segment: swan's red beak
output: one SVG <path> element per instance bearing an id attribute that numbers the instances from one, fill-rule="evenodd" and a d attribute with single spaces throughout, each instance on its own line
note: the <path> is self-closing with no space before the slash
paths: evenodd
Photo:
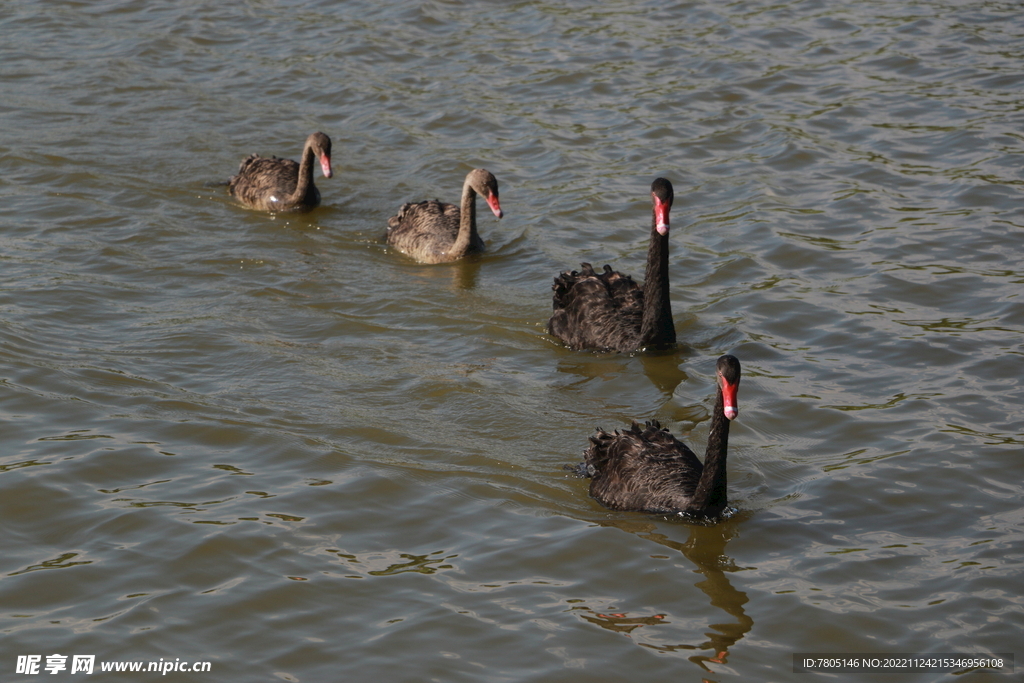
<path id="1" fill-rule="evenodd" d="M 503 212 L 500 206 L 499 199 L 497 194 L 492 193 L 488 195 L 486 200 L 494 215 L 499 219 L 503 217 Z"/>
<path id="2" fill-rule="evenodd" d="M 730 420 L 735 419 L 738 415 L 738 402 L 737 398 L 738 388 L 738 382 L 734 383 L 728 382 L 725 378 L 720 376 L 719 381 L 722 391 L 724 411 L 725 416 Z"/>
<path id="3" fill-rule="evenodd" d="M 332 178 L 332 171 L 330 157 L 326 154 L 322 154 L 320 158 L 320 162 L 323 174 L 325 178 Z"/>
<path id="4" fill-rule="evenodd" d="M 657 196 L 652 194 L 653 199 L 656 231 L 663 236 L 667 235 L 669 231 L 669 215 L 671 204 L 664 201 Z"/>

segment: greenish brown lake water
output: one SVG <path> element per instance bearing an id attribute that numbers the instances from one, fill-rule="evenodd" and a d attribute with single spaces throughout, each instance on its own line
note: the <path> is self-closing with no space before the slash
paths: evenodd
<path id="1" fill-rule="evenodd" d="M 825 675 L 793 673 L 793 653 L 1014 652 L 1023 631 L 1024 510 L 1023 202 L 1024 16 L 1015 2 L 641 2 L 43 2 L 0 3 L 0 672 L 14 681 L 18 656 L 96 655 L 98 681 L 128 678 L 98 671 L 100 661 L 210 661 L 210 673 L 168 672 L 167 681 L 816 681 Z M 577 462 L 592 430 L 656 418 L 703 453 L 718 355 L 735 353 L 745 368 L 728 459 L 733 517 L 713 526 L 601 508 L 562 467 Z M 663 175 L 676 185 L 670 274 L 679 348 L 654 355 L 571 353 L 545 335 L 553 275 L 584 260 L 643 277 L 651 180 Z M 403 202 L 436 197 L 455 202 L 466 171 L 483 165 L 499 177 L 504 220 L 479 216 L 487 254 L 454 265 L 419 266 L 381 243 L 386 220 Z M 335 177 L 317 180 L 324 204 L 311 214 L 270 216 L 237 207 L 219 186 L 251 152 L 297 158 L 306 135 L 318 129 L 332 136 Z M 1020 673 L 875 674 L 877 681 L 1015 681 Z"/>

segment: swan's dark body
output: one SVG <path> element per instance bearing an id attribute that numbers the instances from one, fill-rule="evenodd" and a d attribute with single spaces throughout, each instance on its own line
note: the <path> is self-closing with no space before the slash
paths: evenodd
<path id="1" fill-rule="evenodd" d="M 705 458 L 703 464 L 691 450 L 654 420 L 642 427 L 634 421 L 630 428 L 609 433 L 599 429 L 590 439 L 591 445 L 584 452 L 585 462 L 576 469 L 581 475 L 591 477 L 590 494 L 607 507 L 618 510 L 669 513 L 681 512 L 698 517 L 711 518 L 719 516 L 727 505 L 727 476 L 726 467 L 729 425 L 738 413 L 737 392 L 740 379 L 740 363 L 734 356 L 726 355 L 719 358 L 717 365 L 718 391 L 712 417 Z"/>
<path id="2" fill-rule="evenodd" d="M 423 263 L 440 263 L 454 261 L 470 253 L 482 252 L 485 244 L 478 234 L 476 222 L 476 198 L 478 194 L 484 197 L 495 216 L 500 219 L 503 215 L 499 200 L 498 183 L 495 177 L 485 169 L 475 169 L 466 176 L 463 188 L 460 207 L 434 200 L 402 204 L 397 215 L 390 217 L 385 238 L 387 243 L 403 253 Z"/>
<path id="3" fill-rule="evenodd" d="M 300 164 L 292 160 L 275 157 L 266 158 L 253 154 L 241 162 L 237 175 L 231 177 L 228 183 L 230 194 L 244 204 L 255 209 L 267 211 L 286 211 L 311 209 L 319 205 L 321 196 L 313 181 L 313 164 L 318 160 L 325 178 L 331 178 L 331 141 L 327 135 L 317 132 L 307 137 Z"/>
<path id="4" fill-rule="evenodd" d="M 659 177 L 651 185 L 653 217 L 644 284 L 642 288 L 630 277 L 613 270 L 606 264 L 602 273 L 597 273 L 588 262 L 581 264 L 581 271 L 563 272 L 554 279 L 553 312 L 548 324 L 548 332 L 573 349 L 628 351 L 674 344 L 676 337 L 671 308 L 668 275 L 669 212 L 673 201 L 673 188 L 668 180 Z"/>

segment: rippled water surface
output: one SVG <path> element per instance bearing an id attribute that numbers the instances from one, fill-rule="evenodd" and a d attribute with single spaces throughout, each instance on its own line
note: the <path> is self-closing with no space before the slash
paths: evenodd
<path id="1" fill-rule="evenodd" d="M 1021 267 L 1024 175 L 1024 12 L 1012 2 L 511 2 L 42 2 L 0 2 L 0 670 L 7 681 L 20 655 L 96 655 L 96 661 L 210 661 L 210 673 L 167 673 L 175 681 L 803 681 L 823 676 L 793 672 L 793 653 L 1014 652 L 1023 626 L 1024 271 Z M 730 518 L 713 526 L 601 508 L 562 467 L 576 462 L 593 429 L 655 418 L 703 452 L 719 354 L 743 360 L 740 412 L 730 438 Z M 678 349 L 641 355 L 570 352 L 545 334 L 552 276 L 585 260 L 643 277 L 652 179 L 663 174 L 676 186 L 670 267 Z M 499 177 L 504 220 L 480 214 L 487 253 L 454 265 L 420 266 L 380 243 L 386 220 L 405 200 L 457 198 L 464 173 L 479 165 Z M 271 216 L 240 208 L 218 186 L 250 152 L 297 158 L 306 135 L 318 129 L 333 138 L 335 178 L 317 180 L 325 203 L 311 214 Z M 872 681 L 1014 681 L 1019 673 L 876 675 Z"/>

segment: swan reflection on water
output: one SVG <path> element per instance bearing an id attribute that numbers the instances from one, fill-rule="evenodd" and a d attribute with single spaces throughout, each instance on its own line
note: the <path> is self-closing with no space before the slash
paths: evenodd
<path id="1" fill-rule="evenodd" d="M 685 614 L 685 607 L 674 603 L 667 609 L 650 614 L 634 614 L 624 610 L 597 611 L 585 606 L 574 606 L 577 615 L 585 622 L 634 639 L 641 646 L 665 653 L 694 651 L 687 659 L 711 674 L 728 664 L 729 651 L 753 628 L 754 621 L 742 608 L 749 601 L 746 593 L 735 588 L 729 578 L 729 574 L 750 569 L 738 566 L 724 551 L 728 541 L 738 533 L 739 524 L 747 514 L 742 512 L 719 524 L 708 526 L 697 524 L 689 526 L 689 536 L 686 542 L 680 543 L 657 531 L 657 523 L 653 521 L 620 520 L 595 522 L 600 526 L 615 527 L 679 552 L 695 567 L 694 572 L 702 576 L 694 585 L 707 595 L 710 605 L 724 611 L 731 621 L 711 623 L 703 641 L 666 644 L 655 633 L 645 637 L 644 629 L 660 629 L 685 620 L 675 615 Z"/>

